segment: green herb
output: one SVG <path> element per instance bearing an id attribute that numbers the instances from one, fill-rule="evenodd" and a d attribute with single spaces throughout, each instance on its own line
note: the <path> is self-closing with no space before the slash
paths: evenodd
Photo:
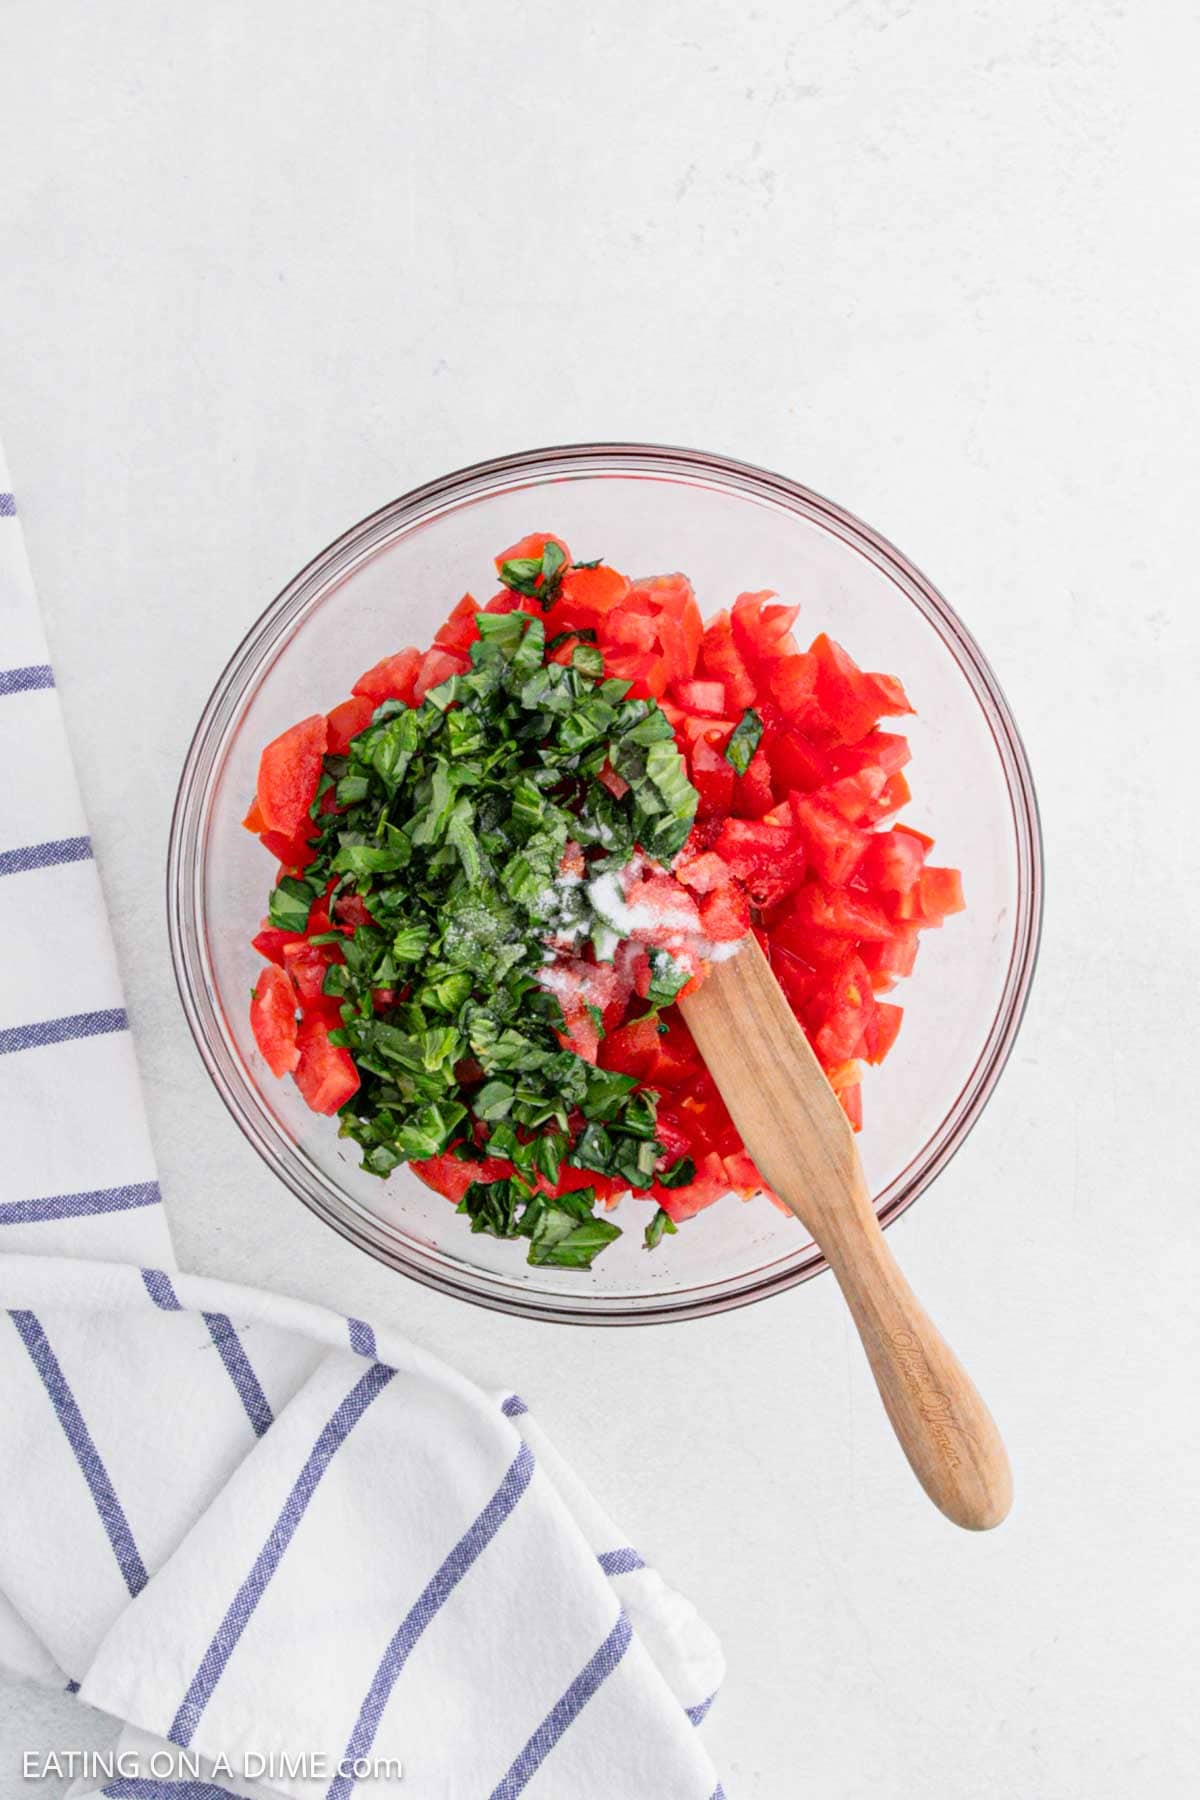
<path id="1" fill-rule="evenodd" d="M 509 559 L 499 567 L 500 581 L 507 587 L 524 595 L 537 598 L 546 610 L 557 594 L 566 560 L 562 551 L 556 542 L 548 540 L 540 557 Z"/>
<path id="2" fill-rule="evenodd" d="M 731 735 L 724 752 L 725 758 L 739 776 L 745 774 L 762 738 L 764 728 L 762 719 L 753 708 L 747 708 Z"/>
<path id="3" fill-rule="evenodd" d="M 289 931 L 303 932 L 306 927 L 310 909 L 318 891 L 310 884 L 295 877 L 285 876 L 271 894 L 268 906 L 270 924 Z"/>
<path id="4" fill-rule="evenodd" d="M 645 1248 L 652 1250 L 659 1244 L 664 1234 L 676 1234 L 677 1227 L 668 1213 L 660 1206 L 645 1230 L 644 1236 Z"/>
<path id="5" fill-rule="evenodd" d="M 655 702 L 628 699 L 628 682 L 604 679 L 603 658 L 588 632 L 576 632 L 570 664 L 549 662 L 542 619 L 520 612 L 480 615 L 468 667 L 426 695 L 421 707 L 385 702 L 343 756 L 326 760 L 337 809 L 314 817 L 314 858 L 301 879 L 287 875 L 270 896 L 271 923 L 303 933 L 314 899 L 358 895 L 371 921 L 318 935 L 341 952 L 322 983 L 341 1013 L 330 1040 L 350 1051 L 362 1084 L 340 1113 L 340 1133 L 359 1147 L 363 1168 L 383 1178 L 408 1159 L 503 1157 L 514 1173 L 502 1182 L 471 1182 L 460 1207 L 476 1232 L 528 1238 L 531 1262 L 583 1269 L 620 1231 L 596 1213 L 592 1186 L 548 1200 L 538 1182 L 557 1183 L 564 1162 L 644 1191 L 660 1178 L 664 1149 L 655 1136 L 658 1097 L 631 1077 L 596 1068 L 560 1044 L 562 1008 L 540 981 L 549 936 L 613 938 L 591 903 L 588 880 L 571 884 L 556 879 L 568 842 L 584 847 L 596 873 L 620 867 L 638 846 L 664 860 L 678 852 L 690 829 L 698 803 L 667 719 Z M 513 559 L 500 572 L 506 585 L 550 604 L 566 564 L 550 542 L 540 559 Z M 653 952 L 651 1005 L 667 1004 L 688 977 L 668 952 Z M 618 801 L 597 777 L 608 766 L 622 775 L 629 789 Z"/>

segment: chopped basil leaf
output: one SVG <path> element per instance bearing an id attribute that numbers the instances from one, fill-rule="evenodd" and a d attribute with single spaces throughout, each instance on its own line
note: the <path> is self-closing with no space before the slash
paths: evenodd
<path id="1" fill-rule="evenodd" d="M 567 1165 L 645 1193 L 662 1175 L 656 1094 L 629 1076 L 598 1068 L 562 1045 L 554 1033 L 566 1030 L 562 1005 L 541 982 L 548 939 L 596 945 L 611 960 L 620 935 L 596 912 L 587 875 L 562 878 L 565 854 L 607 871 L 627 862 L 637 848 L 664 860 L 682 847 L 698 803 L 669 722 L 655 701 L 629 699 L 629 682 L 605 678 L 603 657 L 588 629 L 558 636 L 550 647 L 572 644 L 569 662 L 550 662 L 542 618 L 518 612 L 479 615 L 467 666 L 411 707 L 387 700 L 341 756 L 326 759 L 323 794 L 332 792 L 337 810 L 316 813 L 311 827 L 313 859 L 302 877 L 285 875 L 269 898 L 270 923 L 303 934 L 315 901 L 326 895 L 335 925 L 310 939 L 330 954 L 320 985 L 339 1013 L 329 1039 L 352 1056 L 361 1085 L 340 1111 L 340 1133 L 358 1146 L 364 1169 L 383 1179 L 402 1163 L 452 1155 L 468 1165 L 499 1158 L 512 1172 L 499 1182 L 471 1182 L 459 1207 L 476 1231 L 527 1239 L 533 1263 L 585 1269 L 620 1230 L 596 1212 L 595 1187 L 581 1186 L 551 1200 L 538 1184 L 557 1185 Z M 567 565 L 556 544 L 537 559 L 513 559 L 501 573 L 506 585 L 550 604 Z M 689 977 L 668 951 L 652 952 L 650 1006 L 667 1005 Z M 618 800 L 598 777 L 614 769 L 628 786 Z M 582 1010 L 601 1031 L 601 1008 L 584 992 Z"/>
<path id="2" fill-rule="evenodd" d="M 762 719 L 753 708 L 747 708 L 731 735 L 724 752 L 726 761 L 731 765 L 739 776 L 745 774 L 762 738 L 764 728 Z"/>
<path id="3" fill-rule="evenodd" d="M 657 1247 L 664 1234 L 675 1234 L 677 1230 L 675 1223 L 665 1209 L 660 1206 L 651 1221 L 645 1229 L 644 1237 L 645 1247 L 651 1250 Z"/>

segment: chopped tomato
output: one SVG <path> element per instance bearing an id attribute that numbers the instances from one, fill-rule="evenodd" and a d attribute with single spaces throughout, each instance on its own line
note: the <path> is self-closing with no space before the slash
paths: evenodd
<path id="1" fill-rule="evenodd" d="M 346 1049 L 331 1044 L 329 1040 L 330 1027 L 325 1018 L 316 1013 L 308 1013 L 301 1020 L 297 1029 L 298 1061 L 294 1068 L 296 1084 L 310 1110 L 327 1115 L 335 1113 L 360 1087 L 359 1077 L 352 1058 Z"/>
<path id="2" fill-rule="evenodd" d="M 258 974 L 250 1008 L 250 1024 L 258 1047 L 273 1074 L 279 1077 L 297 1069 L 301 1054 L 297 1046 L 296 994 L 286 972 L 271 962 Z"/>
<path id="3" fill-rule="evenodd" d="M 771 811 L 775 803 L 770 762 L 760 744 L 744 774 L 736 778 L 732 804 L 733 813 L 740 817 L 756 819 Z"/>
<path id="4" fill-rule="evenodd" d="M 352 693 L 371 700 L 376 706 L 391 698 L 412 705 L 414 684 L 423 659 L 421 651 L 410 647 L 384 658 L 355 681 Z"/>
<path id="5" fill-rule="evenodd" d="M 470 665 L 469 656 L 464 652 L 435 645 L 424 657 L 414 682 L 412 694 L 413 703 L 419 705 L 429 691 L 454 675 L 465 671 Z"/>
<path id="6" fill-rule="evenodd" d="M 355 695 L 333 709 L 327 716 L 328 739 L 326 752 L 331 755 L 343 755 L 348 751 L 351 741 L 370 724 L 376 703 L 365 695 Z"/>
<path id="7" fill-rule="evenodd" d="M 480 610 L 472 595 L 466 593 L 461 598 L 446 621 L 435 634 L 435 642 L 453 650 L 466 651 L 480 636 L 479 629 L 475 621 L 475 615 Z"/>
<path id="8" fill-rule="evenodd" d="M 327 743 L 327 725 L 324 716 L 316 714 L 285 731 L 267 746 L 260 759 L 257 787 L 257 805 L 265 830 L 290 840 L 297 837 L 308 822 L 308 814 L 315 798 Z"/>
<path id="9" fill-rule="evenodd" d="M 751 923 L 749 902 L 743 889 L 731 882 L 702 896 L 700 903 L 700 928 L 703 935 L 713 943 L 736 941 L 745 935 Z"/>
<path id="10" fill-rule="evenodd" d="M 514 561 L 542 561 L 547 544 L 553 543 L 561 553 L 565 565 L 569 565 L 571 561 L 569 549 L 563 540 L 551 534 L 534 532 L 525 536 L 507 549 L 500 552 L 494 559 L 495 568 L 500 571 L 506 563 Z M 541 576 L 534 585 L 541 585 Z"/>
<path id="11" fill-rule="evenodd" d="M 457 1205 L 471 1184 L 477 1182 L 485 1184 L 509 1178 L 513 1172 L 511 1163 L 503 1158 L 487 1156 L 480 1160 L 460 1159 L 448 1151 L 438 1156 L 411 1161 L 408 1166 L 427 1185 Z"/>
<path id="12" fill-rule="evenodd" d="M 676 681 L 672 691 L 680 707 L 689 714 L 723 718 L 726 707 L 726 694 L 723 682 L 697 679 Z"/>
<path id="13" fill-rule="evenodd" d="M 647 1077 L 657 1061 L 659 1037 L 657 1023 L 652 1017 L 631 1021 L 605 1037 L 599 1046 L 598 1063 L 603 1068 L 640 1077 Z"/>
<path id="14" fill-rule="evenodd" d="M 723 612 L 715 617 L 703 634 L 700 661 L 705 674 L 724 683 L 730 704 L 740 711 L 755 704 L 756 684 L 741 652 L 734 641 L 730 614 Z"/>

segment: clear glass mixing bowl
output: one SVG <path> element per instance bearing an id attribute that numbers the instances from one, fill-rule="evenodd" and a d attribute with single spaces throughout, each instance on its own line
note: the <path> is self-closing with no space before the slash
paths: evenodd
<path id="1" fill-rule="evenodd" d="M 910 733 L 914 800 L 904 817 L 937 839 L 937 860 L 962 867 L 969 910 L 924 937 L 916 972 L 900 994 L 905 1024 L 887 1064 L 866 1074 L 861 1152 L 881 1221 L 894 1220 L 943 1168 L 981 1113 L 1012 1048 L 1032 979 L 1041 917 L 1041 853 L 1035 795 L 1024 750 L 1004 697 L 978 646 L 937 591 L 894 547 L 838 507 L 782 476 L 698 451 L 620 443 L 528 451 L 457 471 L 402 497 L 346 532 L 284 588 L 233 654 L 202 714 L 181 776 L 168 857 L 168 916 L 174 966 L 185 1011 L 205 1065 L 243 1133 L 293 1192 L 336 1230 L 395 1269 L 460 1298 L 537 1318 L 623 1325 L 696 1316 L 779 1293 L 826 1266 L 801 1226 L 764 1201 L 727 1196 L 648 1254 L 641 1241 L 647 1203 L 626 1198 L 612 1216 L 626 1231 L 588 1273 L 528 1266 L 523 1245 L 472 1234 L 450 1205 L 402 1168 L 384 1183 L 362 1172 L 334 1122 L 309 1113 L 291 1082 L 272 1079 L 252 1042 L 246 1008 L 257 960 L 248 942 L 262 914 L 273 871 L 256 840 L 241 828 L 262 746 L 299 717 L 339 702 L 362 670 L 405 643 L 425 644 L 464 589 L 484 600 L 494 588 L 492 555 L 529 530 L 554 530 L 582 557 L 600 555 L 633 574 L 685 569 L 708 616 L 743 590 L 771 588 L 802 605 L 799 632 L 829 631 L 866 665 L 900 674 L 917 709 Z"/>

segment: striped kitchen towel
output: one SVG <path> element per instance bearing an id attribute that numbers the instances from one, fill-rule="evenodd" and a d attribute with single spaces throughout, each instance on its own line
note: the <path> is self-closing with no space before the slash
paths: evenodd
<path id="1" fill-rule="evenodd" d="M 184 1274 L 175 1267 L 142 1109 L 128 1020 L 8 482 L 0 460 L 0 908 L 4 909 L 0 956 L 0 1457 L 0 1662 L 21 1675 L 66 1686 L 126 1724 L 113 1763 L 72 1790 L 116 1800 L 347 1799 L 394 1791 L 412 1799 L 709 1800 L 721 1790 L 696 1728 L 723 1673 L 719 1649 L 705 1624 L 644 1562 L 552 1448 L 513 1392 L 485 1393 L 395 1334 L 292 1300 Z"/>

